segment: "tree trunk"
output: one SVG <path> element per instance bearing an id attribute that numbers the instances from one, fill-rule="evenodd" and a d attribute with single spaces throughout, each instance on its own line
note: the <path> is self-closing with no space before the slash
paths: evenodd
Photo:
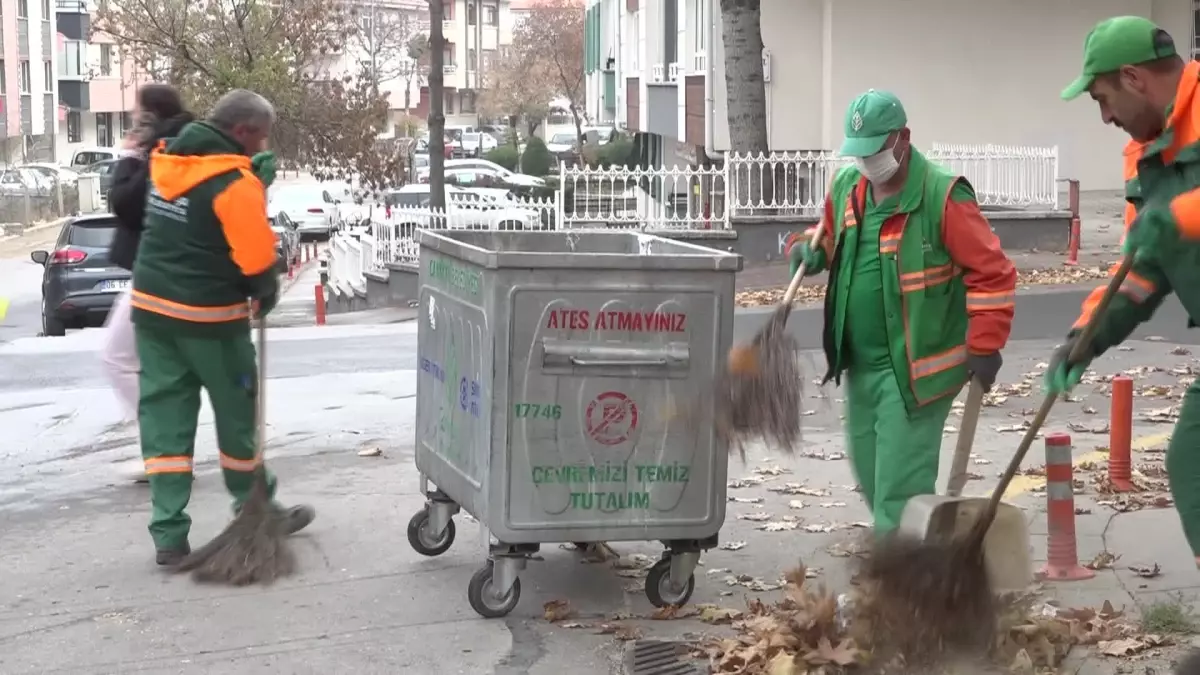
<path id="1" fill-rule="evenodd" d="M 765 85 L 762 63 L 763 44 L 761 28 L 761 0 L 720 0 L 720 5 L 727 98 L 727 116 L 731 152 L 756 155 L 769 152 Z M 741 163 L 732 174 L 734 184 L 726 187 L 733 198 L 727 198 L 727 208 L 738 206 L 746 207 L 758 204 L 760 199 L 766 203 L 771 202 L 771 181 L 763 179 L 769 172 L 767 167 Z"/>
<path id="2" fill-rule="evenodd" d="M 444 72 L 444 37 L 442 27 L 444 15 L 444 0 L 429 0 L 430 14 L 430 50 L 431 64 L 428 82 L 430 100 L 428 118 L 430 162 L 429 182 L 432 208 L 445 210 L 444 176 L 445 158 Z"/>

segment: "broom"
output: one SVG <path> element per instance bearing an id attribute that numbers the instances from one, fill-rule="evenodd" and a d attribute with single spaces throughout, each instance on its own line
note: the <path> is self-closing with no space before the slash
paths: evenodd
<path id="1" fill-rule="evenodd" d="M 980 647 L 993 637 L 996 614 L 995 598 L 986 572 L 983 545 L 1004 494 L 1016 474 L 1056 401 L 1056 396 L 1048 395 L 1041 405 L 979 518 L 966 535 L 930 543 L 898 534 L 878 543 L 863 570 L 865 580 L 873 584 L 876 595 L 872 602 L 895 645 L 901 645 L 909 659 L 934 655 L 949 646 L 963 648 Z M 1089 351 L 1098 325 L 1133 264 L 1133 257 L 1126 257 L 1115 272 L 1086 326 L 1076 340 L 1068 358 L 1068 363 L 1079 362 Z"/>
<path id="2" fill-rule="evenodd" d="M 793 304 L 806 272 L 803 261 L 793 276 L 781 302 L 765 325 L 748 344 L 734 347 L 729 354 L 728 368 L 716 385 L 715 426 L 718 437 L 729 445 L 731 451 L 736 447 L 744 461 L 745 451 L 740 438 L 757 436 L 780 447 L 788 454 L 793 454 L 801 433 L 801 407 L 802 385 L 801 374 L 796 360 L 797 344 L 786 332 L 786 326 Z M 814 248 L 820 241 L 822 228 L 817 226 L 808 244 Z"/>
<path id="3" fill-rule="evenodd" d="M 269 584 L 278 578 L 291 574 L 295 569 L 295 557 L 289 546 L 284 516 L 271 502 L 264 461 L 266 441 L 265 408 L 266 329 L 265 319 L 259 318 L 257 327 L 258 347 L 258 369 L 255 402 L 257 463 L 249 495 L 229 525 L 209 543 L 188 555 L 177 567 L 178 572 L 191 572 L 195 581 L 242 586 L 257 583 Z"/>

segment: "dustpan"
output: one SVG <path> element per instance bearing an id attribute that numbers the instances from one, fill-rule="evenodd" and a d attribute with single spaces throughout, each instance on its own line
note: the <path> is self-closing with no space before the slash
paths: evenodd
<path id="1" fill-rule="evenodd" d="M 962 497 L 961 493 L 967 478 L 967 468 L 982 404 L 984 390 L 978 381 L 972 377 L 945 495 L 921 495 L 910 499 L 901 515 L 899 533 L 914 540 L 928 542 L 942 541 L 967 534 L 975 525 L 988 505 L 989 497 Z M 999 593 L 1025 590 L 1033 580 L 1033 563 L 1029 550 L 1029 533 L 1024 511 L 1011 503 L 1000 502 L 995 519 L 984 538 L 983 549 L 986 569 L 993 589 Z"/>

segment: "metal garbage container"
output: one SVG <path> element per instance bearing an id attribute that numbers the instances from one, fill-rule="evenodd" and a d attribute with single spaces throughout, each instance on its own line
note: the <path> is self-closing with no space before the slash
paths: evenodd
<path id="1" fill-rule="evenodd" d="M 727 451 L 707 425 L 686 424 L 671 412 L 711 386 L 732 342 L 735 275 L 743 264 L 739 255 L 640 233 L 604 231 L 533 232 L 419 231 L 420 250 L 419 357 L 415 459 L 427 503 L 408 523 L 409 544 L 423 555 L 438 556 L 452 546 L 455 530 L 452 518 L 462 507 L 491 533 L 489 559 L 468 585 L 471 606 L 484 617 L 506 616 L 520 600 L 519 572 L 543 542 L 663 541 L 666 551 L 647 576 L 646 595 L 657 606 L 684 604 L 692 593 L 700 552 L 714 547 L 726 513 Z"/>

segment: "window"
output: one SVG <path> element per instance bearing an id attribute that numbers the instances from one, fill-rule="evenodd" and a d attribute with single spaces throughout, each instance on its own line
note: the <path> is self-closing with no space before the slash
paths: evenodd
<path id="1" fill-rule="evenodd" d="M 50 20 L 53 16 L 50 0 L 42 0 L 41 7 L 41 18 L 46 21 Z"/>
<path id="2" fill-rule="evenodd" d="M 79 40 L 67 40 L 62 43 L 59 52 L 59 78 L 82 78 L 88 75 L 87 63 L 87 43 Z"/>
<path id="3" fill-rule="evenodd" d="M 707 30 L 705 13 L 707 4 L 705 0 L 691 0 L 693 4 L 692 10 L 689 14 L 693 20 L 692 33 L 696 52 L 702 52 L 706 51 Z"/>
<path id="4" fill-rule="evenodd" d="M 475 3 L 468 3 L 467 19 L 467 23 L 472 26 L 476 24 L 476 7 Z"/>
<path id="5" fill-rule="evenodd" d="M 113 45 L 109 44 L 102 44 L 100 47 L 100 75 L 107 77 L 113 75 Z"/>
<path id="6" fill-rule="evenodd" d="M 67 135 L 69 143 L 78 143 L 82 141 L 82 126 L 81 113 L 77 110 L 70 110 L 67 114 Z"/>
<path id="7" fill-rule="evenodd" d="M 133 119 L 131 111 L 126 111 L 121 113 L 121 132 L 122 136 L 133 129 Z"/>
<path id="8" fill-rule="evenodd" d="M 0 92 L 6 92 L 7 89 L 5 62 L 3 59 L 0 59 Z"/>
<path id="9" fill-rule="evenodd" d="M 664 23 L 663 48 L 663 58 L 664 72 L 668 65 L 677 61 L 677 24 L 678 20 L 677 7 L 677 0 L 663 0 Z"/>
<path id="10" fill-rule="evenodd" d="M 444 92 L 444 108 L 443 113 L 446 115 L 450 115 L 454 114 L 454 101 L 455 99 L 454 92 L 450 91 L 451 92 Z"/>
<path id="11" fill-rule="evenodd" d="M 466 66 L 467 70 L 476 70 L 476 50 L 472 48 L 467 50 L 467 61 Z"/>
<path id="12" fill-rule="evenodd" d="M 28 0 L 17 0 L 17 16 L 20 18 L 28 18 L 29 13 L 28 8 Z"/>
<path id="13" fill-rule="evenodd" d="M 363 34 L 368 36 L 368 37 L 372 35 L 372 17 L 369 15 L 362 15 L 359 20 L 360 28 Z"/>
<path id="14" fill-rule="evenodd" d="M 493 5 L 488 5 L 483 7 L 483 11 L 484 23 L 489 26 L 498 26 L 498 14 L 497 7 Z"/>
<path id="15" fill-rule="evenodd" d="M 20 93 L 25 94 L 31 93 L 32 87 L 32 79 L 30 61 L 21 59 L 19 67 L 19 87 Z"/>
<path id="16" fill-rule="evenodd" d="M 444 66 L 457 66 L 455 57 L 456 53 L 453 43 L 449 43 L 444 51 L 443 62 Z"/>
<path id="17" fill-rule="evenodd" d="M 108 147 L 113 147 L 115 143 L 113 124 L 113 116 L 111 112 L 95 113 L 96 135 L 96 139 L 97 145 Z"/>
<path id="18" fill-rule="evenodd" d="M 475 100 L 475 92 L 467 90 L 460 90 L 459 95 L 459 107 L 460 113 L 476 113 Z M 477 142 L 482 143 L 481 139 Z"/>
<path id="19" fill-rule="evenodd" d="M 454 20 L 456 2 L 452 0 L 443 4 L 443 20 Z"/>
<path id="20" fill-rule="evenodd" d="M 53 63 L 49 60 L 45 60 L 44 63 L 43 73 L 44 79 L 44 90 L 47 92 L 53 92 L 54 74 Z"/>
<path id="21" fill-rule="evenodd" d="M 497 54 L 496 50 L 483 50 L 482 55 L 482 70 L 485 72 L 489 72 L 494 68 L 497 58 Z"/>

